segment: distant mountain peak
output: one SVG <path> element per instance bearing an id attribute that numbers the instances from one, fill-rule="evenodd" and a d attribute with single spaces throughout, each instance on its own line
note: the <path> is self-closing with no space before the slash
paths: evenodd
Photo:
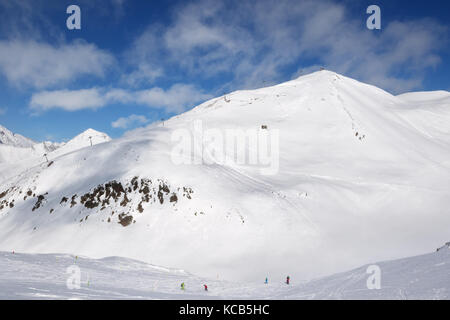
<path id="1" fill-rule="evenodd" d="M 73 138 L 69 142 L 73 140 L 85 138 L 92 138 L 96 137 L 97 138 L 101 138 L 105 140 L 106 141 L 110 141 L 111 139 L 106 133 L 95 130 L 96 129 L 89 128 Z"/>
<path id="2" fill-rule="evenodd" d="M 0 144 L 11 145 L 11 146 L 20 147 L 24 148 L 33 146 L 36 142 L 19 134 L 14 133 L 9 130 L 3 126 L 1 124 L 0 127 Z"/>
<path id="3" fill-rule="evenodd" d="M 80 134 L 77 136 L 86 136 L 93 135 L 91 136 L 96 135 L 104 135 L 108 136 L 105 133 L 97 131 L 97 130 L 90 128 L 84 131 Z"/>
<path id="4" fill-rule="evenodd" d="M 81 133 L 67 142 L 60 142 L 62 143 L 47 141 L 37 142 L 17 134 L 12 133 L 11 131 L 0 125 L 0 146 L 4 144 L 5 148 L 0 148 L 0 163 L 6 163 L 17 164 L 17 161 L 36 159 L 39 161 L 44 154 L 50 154 L 54 157 L 62 155 L 83 148 L 110 141 L 111 139 L 107 134 L 90 128 Z"/>
<path id="5" fill-rule="evenodd" d="M 64 149 L 77 149 L 105 142 L 113 140 L 105 133 L 89 128 L 73 138 L 64 145 Z"/>

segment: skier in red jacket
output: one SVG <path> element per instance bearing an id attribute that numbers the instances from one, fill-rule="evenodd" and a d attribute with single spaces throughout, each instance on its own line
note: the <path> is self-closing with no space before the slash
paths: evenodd
<path id="1" fill-rule="evenodd" d="M 208 291 L 208 288 L 206 284 L 204 284 L 204 287 L 205 291 Z"/>

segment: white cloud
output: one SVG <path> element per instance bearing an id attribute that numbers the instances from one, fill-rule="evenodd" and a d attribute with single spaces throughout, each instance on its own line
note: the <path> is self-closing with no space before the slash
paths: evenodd
<path id="1" fill-rule="evenodd" d="M 48 87 L 73 80 L 83 75 L 87 75 L 101 77 L 105 74 L 106 68 L 114 62 L 114 58 L 108 53 L 99 49 L 94 45 L 81 41 L 77 41 L 70 44 L 64 44 L 57 46 L 31 40 L 5 40 L 0 42 L 0 71 L 7 79 L 12 84 L 18 86 L 25 85 L 40 88 Z"/>
<path id="2" fill-rule="evenodd" d="M 163 76 L 163 69 L 158 66 L 152 66 L 146 63 L 138 65 L 137 69 L 128 74 L 124 74 L 123 79 L 128 85 L 135 86 L 142 84 L 149 84 L 154 82 L 159 77 Z"/>
<path id="3" fill-rule="evenodd" d="M 45 111 L 58 108 L 68 111 L 77 111 L 83 109 L 96 109 L 104 106 L 107 102 L 104 95 L 96 88 L 91 89 L 73 90 L 67 90 L 45 91 L 33 94 L 31 99 L 30 106 L 32 110 L 39 111 Z"/>
<path id="4" fill-rule="evenodd" d="M 166 90 L 156 87 L 148 90 L 144 90 L 136 92 L 136 100 L 138 103 L 157 108 L 164 108 L 170 112 L 179 112 L 184 111 L 187 105 L 192 105 L 197 102 L 205 100 L 212 97 L 211 95 L 203 93 L 191 85 L 183 84 L 176 84 Z"/>
<path id="5" fill-rule="evenodd" d="M 156 87 L 146 90 L 131 91 L 123 89 L 114 89 L 96 88 L 76 90 L 66 90 L 44 91 L 33 94 L 29 105 L 32 110 L 38 112 L 46 111 L 52 109 L 62 109 L 68 111 L 76 111 L 84 109 L 97 109 L 105 106 L 109 104 L 123 104 L 132 103 L 149 107 L 164 109 L 168 112 L 181 112 L 194 104 L 212 97 L 211 95 L 203 93 L 202 91 L 191 85 L 183 84 L 175 84 L 166 90 Z"/>
<path id="6" fill-rule="evenodd" d="M 10 39 L 27 37 L 35 39 L 40 39 L 44 37 L 60 38 L 62 33 L 61 30 L 50 21 L 49 16 L 45 14 L 44 10 L 52 5 L 47 2 L 38 0 L 28 1 L 2 0 L 0 3 L 0 32 L 2 36 Z"/>
<path id="7" fill-rule="evenodd" d="M 127 117 L 122 117 L 111 123 L 112 128 L 117 128 L 126 129 L 132 126 L 137 125 L 141 125 L 149 122 L 149 120 L 145 117 L 146 116 L 133 114 Z"/>
<path id="8" fill-rule="evenodd" d="M 358 18 L 351 18 L 346 4 L 327 0 L 285 0 L 275 1 L 265 0 L 250 2 L 234 1 L 231 5 L 203 0 L 181 4 L 175 8 L 171 23 L 166 26 L 151 26 L 136 39 L 129 55 L 134 57 L 133 62 L 137 71 L 141 65 L 166 67 L 159 73 L 168 76 L 175 70 L 186 73 L 194 79 L 204 80 L 217 76 L 230 80 L 230 89 L 259 87 L 264 83 L 271 83 L 287 80 L 283 73 L 290 67 L 307 68 L 311 62 L 323 65 L 328 68 L 396 92 L 412 89 L 421 86 L 423 72 L 439 63 L 437 52 L 443 45 L 442 39 L 447 39 L 447 29 L 430 20 L 411 20 L 407 22 L 394 21 L 383 23 L 381 32 L 367 30 L 364 23 L 367 16 L 363 10 Z"/>
<path id="9" fill-rule="evenodd" d="M 120 104 L 130 103 L 134 101 L 135 99 L 132 92 L 125 89 L 110 89 L 104 93 L 104 99 L 111 102 L 122 103 Z"/>

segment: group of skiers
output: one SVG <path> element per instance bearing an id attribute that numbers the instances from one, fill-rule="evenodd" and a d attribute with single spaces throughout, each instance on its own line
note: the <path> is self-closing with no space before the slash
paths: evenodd
<path id="1" fill-rule="evenodd" d="M 181 290 L 185 290 L 185 283 L 183 283 L 185 282 L 181 283 Z M 204 290 L 207 291 L 208 291 L 208 287 L 205 283 L 203 286 L 204 286 Z"/>
<path id="2" fill-rule="evenodd" d="M 287 276 L 285 284 L 286 283 L 288 286 L 290 283 L 290 276 Z M 265 282 L 263 283 L 268 284 L 268 279 L 266 276 L 265 281 Z"/>
<path id="3" fill-rule="evenodd" d="M 290 283 L 290 276 L 287 276 L 285 284 L 286 283 L 288 286 Z M 185 282 L 181 283 L 181 290 L 185 291 L 185 283 L 183 283 Z M 208 287 L 205 283 L 203 286 L 204 286 L 204 290 L 207 291 L 208 291 Z M 268 277 L 266 277 L 264 283 L 267 284 L 268 284 Z"/>

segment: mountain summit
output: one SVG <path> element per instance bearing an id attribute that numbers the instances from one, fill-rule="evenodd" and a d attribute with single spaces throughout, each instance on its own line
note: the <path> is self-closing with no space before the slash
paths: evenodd
<path id="1" fill-rule="evenodd" d="M 61 150 L 57 152 L 58 154 L 67 153 L 79 149 L 95 145 L 106 142 L 111 141 L 111 139 L 106 133 L 100 132 L 90 128 L 86 130 L 80 134 L 76 136 L 66 143 L 61 146 Z"/>

